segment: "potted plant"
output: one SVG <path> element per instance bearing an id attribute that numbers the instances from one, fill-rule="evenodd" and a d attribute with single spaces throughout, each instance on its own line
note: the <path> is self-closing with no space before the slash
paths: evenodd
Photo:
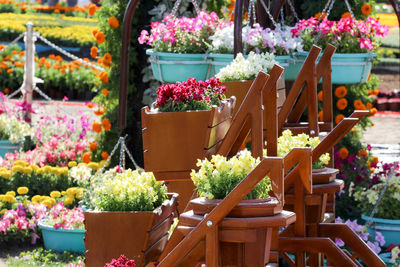
<path id="1" fill-rule="evenodd" d="M 386 263 L 388 267 L 396 267 L 400 266 L 400 245 L 396 245 L 390 244 L 387 248 L 386 250 L 387 252 L 379 254 L 380 258 Z"/>
<path id="2" fill-rule="evenodd" d="M 216 76 L 222 83 L 226 88 L 226 93 L 225 93 L 227 97 L 236 96 L 236 103 L 234 111 L 234 115 L 237 112 L 255 78 L 260 71 L 269 72 L 273 66 L 276 62 L 274 59 L 274 55 L 267 53 L 256 54 L 255 52 L 250 52 L 246 59 L 240 52 L 237 56 L 230 64 L 220 70 L 216 75 Z M 278 88 L 284 87 L 284 85 L 278 86 Z"/>
<path id="3" fill-rule="evenodd" d="M 261 226 L 227 226 L 226 220 L 231 220 L 237 218 L 249 218 L 262 220 L 263 218 L 274 215 L 282 211 L 278 208 L 276 200 L 267 194 L 271 189 L 271 182 L 269 177 L 264 177 L 250 192 L 228 215 L 219 225 L 220 237 L 219 241 L 220 251 L 220 257 L 219 261 L 222 266 L 239 266 L 241 261 L 246 266 L 265 266 L 265 260 L 266 250 L 270 246 L 271 236 L 266 234 L 267 228 L 272 227 L 267 225 Z M 186 213 L 181 216 L 180 224 L 193 227 L 197 225 L 198 221 L 195 217 L 203 218 L 204 214 L 209 213 L 260 163 L 260 159 L 252 157 L 250 152 L 246 150 L 242 150 L 239 154 L 229 159 L 220 155 L 213 155 L 210 160 L 206 159 L 197 161 L 198 171 L 192 170 L 190 175 L 192 180 L 196 187 L 199 197 L 190 201 L 190 206 L 192 211 Z M 224 239 L 222 232 L 226 230 L 235 232 L 235 237 Z M 248 235 L 253 237 L 246 240 L 235 240 L 243 235 Z M 237 258 L 236 254 L 241 254 L 244 260 Z M 258 236 L 254 239 L 254 233 Z"/>
<path id="4" fill-rule="evenodd" d="M 31 136 L 32 132 L 31 128 L 28 123 L 22 120 L 18 120 L 16 117 L 11 115 L 7 113 L 0 113 L 0 156 L 4 157 L 6 153 L 14 153 L 15 150 L 19 150 L 23 143 L 25 136 Z"/>
<path id="5" fill-rule="evenodd" d="M 219 19 L 215 12 L 208 13 L 202 10 L 195 18 L 188 18 L 186 17 L 178 18 L 170 14 L 166 15 L 161 22 L 152 22 L 151 27 L 150 35 L 146 30 L 142 30 L 141 34 L 138 40 L 140 44 L 145 44 L 149 45 L 153 48 L 145 52 L 150 56 L 150 60 L 154 76 L 158 80 L 164 82 L 171 82 L 184 81 L 191 77 L 201 80 L 207 79 L 210 71 L 210 66 L 206 54 L 210 37 L 218 27 L 223 27 L 225 21 Z"/>
<path id="6" fill-rule="evenodd" d="M 369 17 L 365 20 L 356 20 L 350 17 L 346 17 L 342 18 L 338 21 L 331 21 L 326 18 L 322 19 L 312 17 L 306 20 L 301 20 L 292 31 L 294 37 L 301 37 L 303 40 L 304 50 L 309 51 L 314 43 L 324 49 L 328 44 L 335 45 L 337 49 L 332 58 L 332 83 L 340 84 L 353 83 L 362 83 L 367 81 L 372 67 L 372 63 L 373 59 L 376 55 L 376 51 L 379 46 L 379 38 L 387 35 L 388 30 L 386 26 L 382 25 L 376 19 Z M 309 52 L 299 52 L 294 55 L 296 61 L 301 65 L 304 60 L 307 56 Z"/>
<path id="7" fill-rule="evenodd" d="M 262 28 L 259 24 L 255 23 L 252 28 L 247 25 L 242 28 L 242 35 L 243 45 L 247 51 L 243 52 L 254 51 L 272 53 L 275 55 L 275 60 L 283 67 L 285 67 L 285 78 L 287 79 L 294 80 L 297 76 L 299 70 L 293 70 L 291 62 L 292 62 L 290 55 L 295 52 L 299 51 L 303 51 L 302 46 L 302 39 L 298 37 L 292 37 L 291 30 L 293 28 L 278 25 L 274 30 L 267 28 Z M 209 37 L 212 41 L 211 46 L 211 52 L 209 56 L 213 69 L 217 74 L 221 68 L 229 64 L 233 59 L 233 24 L 226 27 L 217 29 L 213 36 Z"/>
<path id="8" fill-rule="evenodd" d="M 380 231 L 386 239 L 386 245 L 398 243 L 400 239 L 400 203 L 399 199 L 400 193 L 400 174 L 398 165 L 394 162 L 389 164 L 381 164 L 376 170 L 370 185 L 368 188 L 363 188 L 355 187 L 354 192 L 354 199 L 359 202 L 359 206 L 363 213 L 362 217 L 367 223 L 367 228 L 369 232 Z M 371 213 L 376 207 L 375 213 Z M 382 191 L 383 193 L 382 198 L 380 199 Z M 393 171 L 393 175 L 389 174 Z"/>
<path id="9" fill-rule="evenodd" d="M 62 201 L 55 205 L 54 205 L 43 219 L 38 225 L 42 231 L 44 243 L 46 249 L 53 249 L 57 251 L 69 251 L 83 253 L 85 252 L 84 237 L 85 233 L 84 224 L 84 214 L 81 208 L 75 207 L 72 209 L 65 208 Z"/>
<path id="10" fill-rule="evenodd" d="M 102 174 L 98 174 L 92 177 L 91 183 L 85 195 L 84 202 L 88 210 L 84 212 L 86 234 L 85 235 L 85 247 L 87 251 L 85 255 L 85 264 L 89 266 L 103 266 L 107 262 L 123 254 L 135 261 L 138 266 L 143 266 L 152 261 L 156 261 L 159 255 L 163 250 L 168 238 L 168 231 L 172 223 L 177 203 L 177 194 L 167 194 L 167 187 L 161 182 L 156 182 L 153 173 L 127 169 L 123 170 L 118 166 Z"/>

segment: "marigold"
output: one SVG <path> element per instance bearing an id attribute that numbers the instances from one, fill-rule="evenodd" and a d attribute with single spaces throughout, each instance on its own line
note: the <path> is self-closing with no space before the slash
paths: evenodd
<path id="1" fill-rule="evenodd" d="M 361 8 L 362 13 L 367 16 L 371 13 L 372 9 L 371 4 L 370 6 L 367 2 L 366 4 L 364 4 Z"/>
<path id="2" fill-rule="evenodd" d="M 348 103 L 346 99 L 344 98 L 342 98 L 338 100 L 336 104 L 336 105 L 339 110 L 343 110 L 347 107 Z"/>
<path id="3" fill-rule="evenodd" d="M 103 62 L 108 63 L 110 63 L 112 61 L 112 57 L 110 53 L 106 53 L 104 56 Z"/>
<path id="4" fill-rule="evenodd" d="M 18 51 L 16 50 L 12 50 L 12 54 L 15 54 L 13 55 L 18 54 Z"/>
<path id="5" fill-rule="evenodd" d="M 107 131 L 109 131 L 111 129 L 111 125 L 110 121 L 106 118 L 102 120 L 102 124 L 104 129 Z"/>
<path id="6" fill-rule="evenodd" d="M 30 190 L 26 187 L 18 187 L 17 190 L 18 194 L 23 195 L 28 193 L 29 191 Z"/>
<path id="7" fill-rule="evenodd" d="M 319 91 L 318 96 L 318 100 L 322 102 L 323 100 L 323 91 L 321 91 L 323 90 Z"/>
<path id="8" fill-rule="evenodd" d="M 102 116 L 104 114 L 105 110 L 103 109 L 97 109 L 99 110 L 95 110 L 94 113 L 96 116 Z"/>
<path id="9" fill-rule="evenodd" d="M 361 100 L 358 99 L 353 102 L 353 106 L 357 109 L 361 109 L 361 107 L 363 104 Z"/>
<path id="10" fill-rule="evenodd" d="M 101 124 L 99 122 L 95 122 L 92 124 L 92 128 L 94 132 L 99 133 L 101 132 L 102 128 L 101 129 Z"/>
<path id="11" fill-rule="evenodd" d="M 97 8 L 95 4 L 90 4 L 88 8 L 88 14 L 89 16 L 93 16 L 96 12 Z"/>
<path id="12" fill-rule="evenodd" d="M 362 104 L 359 106 L 359 110 L 366 110 L 366 106 L 363 104 Z"/>
<path id="13" fill-rule="evenodd" d="M 91 50 L 90 54 L 92 58 L 97 58 L 98 54 L 98 48 L 95 46 L 94 45 L 91 49 Z"/>
<path id="14" fill-rule="evenodd" d="M 339 151 L 340 158 L 343 160 L 347 158 L 349 153 L 349 152 L 346 148 L 342 147 Z"/>
<path id="15" fill-rule="evenodd" d="M 87 104 L 86 102 L 86 106 L 91 109 L 91 108 L 95 107 L 94 106 L 92 102 L 88 102 Z"/>
<path id="16" fill-rule="evenodd" d="M 99 31 L 96 29 L 95 29 L 92 31 L 93 37 L 96 37 L 96 35 Z"/>
<path id="17" fill-rule="evenodd" d="M 108 24 L 113 28 L 118 28 L 119 26 L 119 22 L 117 18 L 113 16 L 108 19 Z"/>
<path id="18" fill-rule="evenodd" d="M 11 68 L 7 70 L 7 73 L 12 73 L 13 72 L 13 68 L 12 70 Z"/>
<path id="19" fill-rule="evenodd" d="M 50 197 L 53 198 L 57 198 L 61 197 L 61 193 L 58 191 L 53 191 L 50 193 Z"/>
<path id="20" fill-rule="evenodd" d="M 347 90 L 345 86 L 340 86 L 336 88 L 335 91 L 335 96 L 338 98 L 342 98 L 346 96 L 347 94 Z"/>
<path id="21" fill-rule="evenodd" d="M 322 13 L 320 12 L 318 13 L 317 13 L 313 16 L 317 19 L 321 19 L 322 20 L 326 17 L 326 13 Z"/>
<path id="22" fill-rule="evenodd" d="M 361 158 L 362 157 L 367 158 L 368 156 L 368 152 L 366 150 L 362 150 L 356 155 L 359 155 L 357 156 Z"/>
<path id="23" fill-rule="evenodd" d="M 351 16 L 350 12 L 346 12 L 342 14 L 341 18 L 350 18 Z"/>
<path id="24" fill-rule="evenodd" d="M 5 94 L 9 94 L 10 90 L 8 88 L 4 88 L 4 92 Z"/>
<path id="25" fill-rule="evenodd" d="M 372 107 L 372 102 L 371 104 L 370 102 L 366 104 L 366 108 L 369 109 L 373 108 Z"/>
<path id="26" fill-rule="evenodd" d="M 376 108 L 371 108 L 369 112 L 370 112 L 370 116 L 374 116 L 378 111 Z"/>
<path id="27" fill-rule="evenodd" d="M 344 115 L 340 114 L 338 114 L 335 118 L 335 123 L 338 124 L 344 119 Z"/>
<path id="28" fill-rule="evenodd" d="M 71 168 L 76 166 L 77 164 L 77 162 L 75 161 L 71 161 L 67 164 L 69 165 L 67 166 Z"/>
<path id="29" fill-rule="evenodd" d="M 83 154 L 82 157 L 82 161 L 85 163 L 90 163 L 91 161 L 91 157 L 90 153 L 87 153 L 87 152 Z"/>
<path id="30" fill-rule="evenodd" d="M 374 164 L 378 164 L 379 160 L 377 156 L 372 156 L 372 159 Z"/>
<path id="31" fill-rule="evenodd" d="M 93 153 L 94 149 L 95 151 L 98 146 L 96 142 L 90 142 L 89 145 L 90 152 L 91 150 Z"/>
<path id="32" fill-rule="evenodd" d="M 374 93 L 373 94 L 377 96 L 379 95 L 379 89 L 374 89 L 373 91 Z"/>
<path id="33" fill-rule="evenodd" d="M 109 91 L 105 88 L 103 88 L 102 91 L 102 95 L 107 96 L 109 93 Z"/>
<path id="34" fill-rule="evenodd" d="M 323 121 L 323 110 L 322 110 L 318 113 L 318 117 L 320 121 Z"/>
<path id="35" fill-rule="evenodd" d="M 101 80 L 102 82 L 106 84 L 107 82 L 108 84 L 109 80 L 108 73 L 104 71 L 102 71 L 98 76 Z"/>
<path id="36" fill-rule="evenodd" d="M 96 40 L 97 43 L 101 44 L 105 41 L 105 37 L 106 38 L 104 33 L 100 31 L 98 32 L 97 32 L 95 36 Z"/>
<path id="37" fill-rule="evenodd" d="M 104 150 L 101 154 L 101 157 L 105 160 L 107 160 L 109 156 L 109 154 L 105 151 Z"/>

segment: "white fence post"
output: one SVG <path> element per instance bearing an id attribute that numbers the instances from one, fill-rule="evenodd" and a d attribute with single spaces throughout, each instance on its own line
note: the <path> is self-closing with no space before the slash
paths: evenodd
<path id="1" fill-rule="evenodd" d="M 25 59 L 24 74 L 24 78 L 22 92 L 24 95 L 24 99 L 27 104 L 32 105 L 32 95 L 35 85 L 34 79 L 35 71 L 35 63 L 34 58 L 35 48 L 34 44 L 37 38 L 33 34 L 33 28 L 34 24 L 31 22 L 26 23 L 26 35 L 24 39 L 25 45 Z M 27 110 L 25 116 L 26 119 L 30 119 L 31 115 Z"/>

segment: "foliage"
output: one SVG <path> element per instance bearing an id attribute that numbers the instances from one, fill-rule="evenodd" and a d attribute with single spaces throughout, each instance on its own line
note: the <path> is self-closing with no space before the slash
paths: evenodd
<path id="1" fill-rule="evenodd" d="M 0 36 L 3 41 L 11 41 L 17 37 L 21 33 L 26 31 L 25 24 L 29 21 L 34 22 L 34 30 L 38 32 L 50 41 L 60 46 L 81 47 L 90 47 L 94 42 L 91 32 L 97 28 L 97 21 L 89 18 L 69 17 L 66 16 L 62 18 L 43 14 L 21 14 L 5 13 L 0 16 Z"/>
<path id="2" fill-rule="evenodd" d="M 221 82 L 217 78 L 212 78 L 204 82 L 202 81 L 198 81 L 194 78 L 189 78 L 188 80 L 180 83 L 172 84 L 165 84 L 160 86 L 157 91 L 158 96 L 155 107 L 159 109 L 162 112 L 179 112 L 193 110 L 210 110 L 213 105 L 220 106 L 224 97 L 225 90 L 226 90 L 225 86 L 221 86 Z"/>
<path id="3" fill-rule="evenodd" d="M 141 34 L 138 40 L 140 44 L 146 44 L 151 46 L 155 52 L 184 53 L 204 53 L 207 51 L 210 40 L 210 36 L 219 28 L 225 27 L 226 21 L 220 20 L 215 12 L 208 13 L 202 10 L 195 18 L 186 18 L 188 17 L 177 18 L 170 14 L 166 15 L 162 22 L 152 22 L 150 34 L 145 30 L 142 30 Z"/>
<path id="4" fill-rule="evenodd" d="M 198 160 L 196 166 L 199 167 L 199 171 L 192 170 L 191 174 L 191 178 L 200 196 L 212 199 L 223 199 L 248 175 L 260 162 L 259 158 L 256 159 L 252 157 L 250 152 L 246 150 L 242 151 L 236 156 L 228 160 L 227 158 L 220 155 L 213 155 L 210 161 L 208 159 Z M 268 193 L 271 189 L 270 180 L 267 176 L 243 199 L 260 199 L 268 197 Z"/>
<path id="5" fill-rule="evenodd" d="M 257 75 L 260 71 L 268 72 L 273 66 L 276 62 L 273 54 L 265 53 L 257 54 L 251 51 L 246 59 L 240 52 L 236 57 L 230 64 L 223 68 L 217 73 L 216 77 L 223 82 L 230 81 L 254 80 Z"/>
<path id="6" fill-rule="evenodd" d="M 37 248 L 37 249 L 30 251 L 20 253 L 17 258 L 9 258 L 7 262 L 8 266 L 13 267 L 22 266 L 43 267 L 41 266 L 50 267 L 56 267 L 73 266 L 83 266 L 84 256 L 80 254 L 66 251 L 62 252 L 59 252 L 51 250 L 46 250 L 42 248 Z"/>
<path id="7" fill-rule="evenodd" d="M 31 136 L 33 133 L 31 128 L 29 124 L 26 122 L 22 120 L 18 120 L 16 117 L 10 116 L 6 113 L 1 113 L 0 116 L 0 139 L 3 140 L 8 140 L 12 143 L 23 143 L 24 140 L 26 136 Z"/>
<path id="8" fill-rule="evenodd" d="M 388 32 L 388 28 L 385 26 L 380 24 L 379 21 L 373 18 L 369 17 L 364 21 L 360 20 L 356 20 L 350 17 L 346 17 L 342 18 L 338 21 L 330 21 L 326 19 L 320 19 L 312 17 L 307 20 L 301 20 L 292 30 L 293 36 L 300 36 L 304 42 L 304 49 L 307 51 L 311 49 L 312 45 L 316 44 L 324 49 L 329 44 L 333 44 L 337 48 L 336 53 L 364 53 L 374 51 L 379 47 L 380 37 L 386 36 Z"/>
<path id="9" fill-rule="evenodd" d="M 376 1 L 374 0 L 349 0 L 349 3 L 354 14 L 357 19 L 365 19 L 368 15 L 372 16 L 375 15 L 375 11 Z M 308 18 L 317 14 L 317 12 L 322 12 L 327 2 L 328 1 L 322 0 L 302 0 L 301 9 L 300 7 L 303 17 L 304 18 Z M 329 18 L 333 20 L 339 20 L 345 12 L 349 12 L 344 1 L 336 1 L 331 11 Z M 371 11 L 366 15 L 362 13 L 362 8 L 366 3 L 371 7 Z"/>
<path id="10" fill-rule="evenodd" d="M 377 208 L 374 217 L 386 219 L 392 219 L 396 220 L 400 219 L 400 173 L 398 163 L 392 163 L 388 164 L 386 163 L 380 165 L 375 171 L 373 178 L 367 188 L 362 188 L 358 186 L 354 186 L 354 198 L 359 202 L 359 206 L 363 214 L 368 215 L 372 212 L 383 190 L 385 189 L 382 199 Z"/>
<path id="11" fill-rule="evenodd" d="M 102 174 L 95 175 L 92 179 L 89 189 L 86 192 L 84 202 L 89 209 L 100 211 L 152 211 L 161 205 L 166 198 L 167 189 L 165 185 L 161 182 L 156 181 L 153 173 L 133 171 L 131 169 L 123 170 L 118 166 Z"/>
<path id="12" fill-rule="evenodd" d="M 71 209 L 64 207 L 63 202 L 59 202 L 51 208 L 43 219 L 42 223 L 47 226 L 51 226 L 57 229 L 61 228 L 66 230 L 75 229 L 84 229 L 84 214 L 81 207 L 75 207 Z"/>

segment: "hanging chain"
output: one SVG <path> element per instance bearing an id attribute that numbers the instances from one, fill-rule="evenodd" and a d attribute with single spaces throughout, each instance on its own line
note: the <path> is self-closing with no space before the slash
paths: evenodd
<path id="1" fill-rule="evenodd" d="M 171 12 L 171 14 L 175 17 L 177 13 L 179 7 L 182 1 L 183 0 L 177 0 L 175 3 Z M 200 13 L 200 9 L 196 0 L 191 0 L 192 3 L 195 9 L 196 14 L 198 15 Z"/>
<path id="2" fill-rule="evenodd" d="M 124 137 L 120 137 L 119 139 L 120 145 L 120 153 L 119 164 L 123 169 L 124 171 L 125 169 L 125 159 L 124 155 L 125 155 L 124 151 L 125 147 L 125 139 Z"/>
<path id="3" fill-rule="evenodd" d="M 2 52 L 9 47 L 17 43 L 21 38 L 25 36 L 26 32 L 21 33 L 17 38 L 16 38 L 12 41 L 6 46 L 2 49 L 0 49 L 0 53 Z"/>
<path id="4" fill-rule="evenodd" d="M 287 1 L 292 12 L 296 20 L 297 21 L 299 21 L 300 20 L 296 11 L 295 12 L 295 8 L 291 0 L 287 0 Z"/>
<path id="5" fill-rule="evenodd" d="M 260 0 L 260 1 L 268 16 L 275 28 L 277 27 L 277 24 L 273 17 L 269 11 L 269 9 L 266 5 L 263 0 Z"/>
<path id="6" fill-rule="evenodd" d="M 335 0 L 331 0 L 331 2 L 328 11 L 327 9 L 326 18 L 328 18 L 333 7 Z"/>
<path id="7" fill-rule="evenodd" d="M 322 11 L 322 15 L 324 12 L 325 14 L 330 4 L 331 0 L 328 0 L 328 1 L 325 6 L 323 10 Z"/>
<path id="8" fill-rule="evenodd" d="M 285 25 L 284 16 L 284 12 L 282 7 L 280 11 L 281 22 L 281 26 Z"/>
<path id="9" fill-rule="evenodd" d="M 191 1 L 195 9 L 197 15 L 199 15 L 200 11 L 199 7 L 196 0 L 193 0 Z"/>
<path id="10" fill-rule="evenodd" d="M 345 0 L 345 3 L 350 14 L 352 18 L 354 18 L 354 14 L 351 9 L 351 7 L 348 1 L 349 0 Z"/>

